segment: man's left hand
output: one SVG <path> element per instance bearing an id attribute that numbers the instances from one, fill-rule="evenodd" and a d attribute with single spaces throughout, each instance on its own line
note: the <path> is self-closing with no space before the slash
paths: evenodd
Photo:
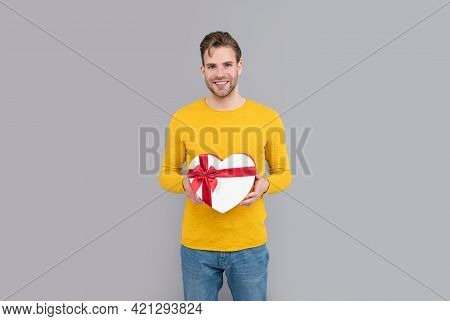
<path id="1" fill-rule="evenodd" d="M 239 205 L 249 206 L 250 205 L 260 198 L 263 193 L 266 192 L 269 186 L 269 182 L 268 179 L 258 174 L 256 174 L 256 179 L 254 184 L 253 189 Z"/>

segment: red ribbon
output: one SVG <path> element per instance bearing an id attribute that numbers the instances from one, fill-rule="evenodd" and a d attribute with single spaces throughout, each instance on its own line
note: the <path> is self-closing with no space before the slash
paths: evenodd
<path id="1" fill-rule="evenodd" d="M 211 194 L 215 189 L 218 182 L 216 177 L 231 177 L 256 176 L 256 168 L 253 166 L 249 167 L 235 168 L 230 168 L 217 170 L 212 165 L 208 168 L 208 153 L 199 155 L 200 164 L 193 169 L 189 169 L 188 174 L 188 178 L 195 178 L 190 185 L 194 194 L 195 194 L 201 185 L 202 187 L 202 200 L 211 207 L 212 205 Z"/>

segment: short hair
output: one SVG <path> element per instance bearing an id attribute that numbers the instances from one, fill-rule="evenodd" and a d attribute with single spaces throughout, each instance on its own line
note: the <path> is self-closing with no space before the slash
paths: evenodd
<path id="1" fill-rule="evenodd" d="M 210 57 L 210 50 L 213 46 L 215 48 L 224 47 L 230 47 L 234 50 L 236 57 L 236 62 L 239 62 L 241 59 L 242 53 L 238 43 L 228 32 L 216 31 L 209 34 L 205 36 L 200 45 L 200 51 L 201 55 L 202 65 L 204 65 L 204 53 L 207 52 Z"/>

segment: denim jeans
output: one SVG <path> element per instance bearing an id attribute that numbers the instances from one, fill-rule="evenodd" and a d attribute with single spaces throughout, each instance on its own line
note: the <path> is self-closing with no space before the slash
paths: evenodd
<path id="1" fill-rule="evenodd" d="M 267 282 L 269 253 L 266 243 L 264 245 L 239 251 L 227 252 L 211 251 L 191 249 L 181 244 L 182 278 L 183 276 L 184 298 L 187 301 L 218 301 L 218 293 L 223 284 L 223 272 L 226 273 L 228 285 L 235 301 L 267 301 Z"/>

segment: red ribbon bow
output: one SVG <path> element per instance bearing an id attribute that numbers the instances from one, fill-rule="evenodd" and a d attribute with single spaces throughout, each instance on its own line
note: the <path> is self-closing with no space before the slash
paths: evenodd
<path id="1" fill-rule="evenodd" d="M 202 200 L 211 207 L 212 205 L 211 194 L 215 189 L 218 182 L 216 177 L 231 177 L 256 176 L 256 168 L 253 166 L 249 167 L 235 168 L 230 168 L 217 170 L 212 165 L 208 168 L 208 153 L 199 155 L 200 164 L 193 169 L 189 169 L 188 174 L 188 178 L 195 178 L 190 184 L 193 192 L 195 195 L 201 184 L 202 188 Z"/>

